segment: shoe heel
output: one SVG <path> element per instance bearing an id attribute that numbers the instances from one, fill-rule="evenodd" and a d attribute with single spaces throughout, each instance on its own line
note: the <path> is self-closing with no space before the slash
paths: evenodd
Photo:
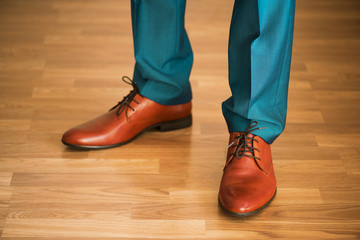
<path id="1" fill-rule="evenodd" d="M 171 121 L 160 123 L 159 128 L 160 131 L 168 131 L 175 130 L 188 127 L 192 125 L 192 115 L 189 115 L 188 117 L 181 119 Z"/>

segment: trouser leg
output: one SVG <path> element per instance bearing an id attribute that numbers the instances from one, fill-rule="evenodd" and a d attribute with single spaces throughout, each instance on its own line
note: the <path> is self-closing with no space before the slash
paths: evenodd
<path id="1" fill-rule="evenodd" d="M 295 0 L 235 0 L 230 29 L 229 44 L 228 52 L 229 58 L 229 80 L 232 96 L 222 103 L 222 107 L 224 116 L 227 123 L 229 132 L 236 132 L 243 131 L 247 129 L 251 121 L 257 121 L 260 127 L 266 127 L 266 129 L 259 130 L 254 133 L 262 138 L 268 143 L 272 143 L 283 130 L 285 125 L 287 106 L 287 97 L 292 46 Z"/>
<path id="2" fill-rule="evenodd" d="M 189 40 L 184 25 L 184 19 L 186 0 L 131 0 L 132 20 L 135 59 L 136 61 L 134 71 L 133 79 L 138 86 L 142 95 L 156 102 L 167 105 L 180 104 L 185 103 L 190 101 L 192 97 L 189 79 L 193 61 L 193 55 Z"/>

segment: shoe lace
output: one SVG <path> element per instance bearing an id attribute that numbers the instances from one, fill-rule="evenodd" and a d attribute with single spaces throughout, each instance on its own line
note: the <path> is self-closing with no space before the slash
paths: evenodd
<path id="1" fill-rule="evenodd" d="M 237 158 L 248 157 L 261 161 L 260 157 L 255 156 L 254 151 L 256 151 L 260 152 L 260 150 L 259 149 L 252 146 L 248 143 L 252 143 L 254 141 L 258 142 L 259 141 L 254 138 L 256 136 L 250 136 L 248 135 L 257 130 L 264 129 L 267 127 L 257 127 L 258 123 L 257 121 L 252 121 L 246 131 L 240 135 L 234 138 L 234 141 L 229 144 L 228 148 L 232 147 L 236 147 L 237 148 L 235 152 L 230 155 L 230 156 L 234 155 Z M 224 168 L 225 169 L 230 163 L 234 158 L 229 158 Z M 238 142 L 238 144 L 235 143 Z"/>
<path id="2" fill-rule="evenodd" d="M 130 85 L 132 85 L 133 88 L 128 95 L 127 95 L 113 107 L 108 111 L 111 111 L 117 108 L 116 115 L 119 116 L 124 112 L 125 111 L 126 116 L 127 120 L 128 118 L 127 112 L 126 110 L 130 108 L 133 111 L 135 111 L 135 109 L 129 105 L 133 101 L 138 104 L 140 103 L 133 98 L 138 94 L 140 95 L 139 89 L 138 88 L 135 82 L 131 80 L 128 76 L 123 76 L 122 79 L 122 81 Z"/>

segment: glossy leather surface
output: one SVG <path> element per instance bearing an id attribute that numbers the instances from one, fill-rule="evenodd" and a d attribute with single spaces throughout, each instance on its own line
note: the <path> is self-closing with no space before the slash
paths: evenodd
<path id="1" fill-rule="evenodd" d="M 131 140 L 143 131 L 151 127 L 161 125 L 161 124 L 186 118 L 190 116 L 191 118 L 191 102 L 177 105 L 163 105 L 155 102 L 138 94 L 134 98 L 134 99 L 130 104 L 118 117 L 116 108 L 94 119 L 72 128 L 63 134 L 62 142 L 67 145 L 79 147 L 96 147 L 100 148 L 107 147 L 111 147 L 123 144 Z M 130 107 L 134 109 L 133 111 Z"/>
<path id="2" fill-rule="evenodd" d="M 224 169 L 223 175 L 220 186 L 219 197 L 219 202 L 222 208 L 229 213 L 235 215 L 249 215 L 254 213 L 261 209 L 269 203 L 275 195 L 276 191 L 276 181 L 273 168 L 270 145 L 259 137 L 248 133 L 248 137 L 256 139 L 254 140 L 247 140 L 248 146 L 256 148 L 260 151 L 254 150 L 253 153 L 248 152 L 245 154 L 260 158 L 260 160 L 253 157 L 243 156 L 239 158 L 233 155 L 238 147 L 229 147 L 227 157 L 227 163 L 230 162 Z M 229 143 L 233 143 L 236 137 L 240 136 L 243 133 L 234 132 L 230 134 Z M 234 145 L 239 143 L 235 142 Z M 248 147 L 246 150 L 250 150 Z"/>

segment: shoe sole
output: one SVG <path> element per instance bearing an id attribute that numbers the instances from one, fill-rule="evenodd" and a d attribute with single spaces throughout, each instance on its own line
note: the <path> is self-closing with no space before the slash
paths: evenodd
<path id="1" fill-rule="evenodd" d="M 126 141 L 120 143 L 109 145 L 100 146 L 84 145 L 79 145 L 68 143 L 62 140 L 61 140 L 64 145 L 71 147 L 85 149 L 103 149 L 112 148 L 124 145 L 132 141 L 146 131 L 157 128 L 162 132 L 176 130 L 184 128 L 189 127 L 192 125 L 192 115 L 188 115 L 190 116 L 184 118 L 165 122 L 155 124 L 149 127 L 148 127 L 140 132 L 132 138 Z"/>
<path id="2" fill-rule="evenodd" d="M 268 206 L 272 201 L 274 199 L 277 192 L 277 189 L 276 189 L 274 194 L 271 199 L 262 206 L 259 208 L 255 210 L 250 212 L 242 213 L 233 212 L 227 209 L 223 206 L 222 205 L 219 198 L 218 197 L 218 201 L 219 205 L 224 212 L 232 216 L 239 217 L 245 217 L 252 216 L 256 214 Z"/>

